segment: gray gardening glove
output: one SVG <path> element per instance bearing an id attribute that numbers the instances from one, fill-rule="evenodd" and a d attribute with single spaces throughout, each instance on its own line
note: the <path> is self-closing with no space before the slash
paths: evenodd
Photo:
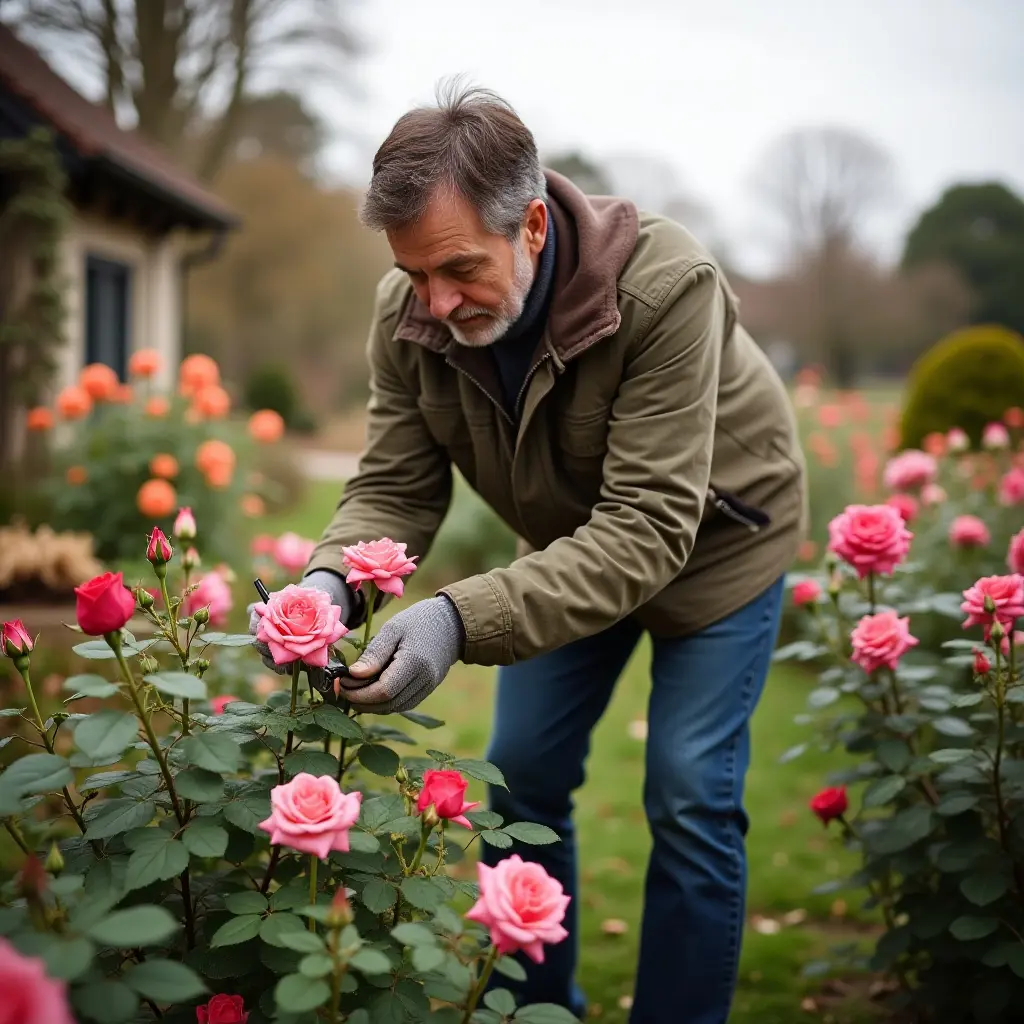
<path id="1" fill-rule="evenodd" d="M 443 680 L 454 663 L 461 657 L 465 640 L 465 632 L 461 618 L 455 606 L 448 598 L 442 596 L 419 601 L 388 620 L 357 661 L 350 666 L 350 676 L 341 678 L 342 692 L 356 711 L 383 714 L 410 710 L 423 701 Z M 365 678 L 382 672 L 378 680 L 368 683 Z"/>
<path id="2" fill-rule="evenodd" d="M 351 628 L 353 622 L 362 618 L 365 607 L 365 601 L 361 595 L 352 590 L 341 576 L 328 570 L 314 570 L 300 581 L 300 585 L 323 590 L 331 596 L 332 603 L 341 609 L 340 621 Z M 265 666 L 271 671 L 282 675 L 291 673 L 291 663 L 279 665 L 275 664 L 268 646 L 264 642 L 256 641 L 253 645 L 260 655 Z M 255 637 L 260 616 L 255 612 L 255 603 L 248 606 L 249 617 L 249 634 Z"/>

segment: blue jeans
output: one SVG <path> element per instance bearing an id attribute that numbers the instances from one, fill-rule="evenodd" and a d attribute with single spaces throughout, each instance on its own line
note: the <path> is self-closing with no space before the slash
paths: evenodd
<path id="1" fill-rule="evenodd" d="M 777 635 L 783 588 L 782 578 L 745 607 L 696 634 L 682 638 L 653 640 L 652 687 L 649 703 L 644 804 L 654 842 L 646 876 L 639 960 L 631 1024 L 726 1024 L 734 991 L 744 918 L 746 887 L 744 781 L 749 762 L 749 721 L 763 689 Z M 555 1002 L 582 1016 L 587 1007 L 574 979 L 579 947 L 577 862 L 572 793 L 582 784 L 591 731 L 606 708 L 615 685 L 642 633 L 638 625 L 628 618 L 601 633 L 499 671 L 495 722 L 488 758 L 502 769 L 509 789 L 491 788 L 489 805 L 508 821 L 539 821 L 555 830 L 563 841 L 545 846 L 483 847 L 487 864 L 514 853 L 542 864 L 573 898 L 564 922 L 571 935 L 562 944 L 546 947 L 542 966 L 519 956 L 528 976 L 521 986 L 502 977 L 494 982 L 515 991 L 520 1002 Z"/>

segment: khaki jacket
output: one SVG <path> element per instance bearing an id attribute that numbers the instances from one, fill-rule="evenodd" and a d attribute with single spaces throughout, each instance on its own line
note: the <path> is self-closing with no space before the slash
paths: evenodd
<path id="1" fill-rule="evenodd" d="M 456 604 L 466 629 L 466 663 L 511 664 L 603 630 L 630 614 L 655 636 L 681 636 L 699 630 L 743 606 L 785 572 L 795 555 L 806 521 L 805 469 L 788 395 L 765 355 L 737 321 L 737 303 L 716 263 L 688 232 L 667 218 L 639 213 L 627 200 L 587 197 L 566 179 L 549 171 L 549 202 L 557 231 L 556 268 L 547 327 L 521 394 L 521 419 L 517 427 L 503 408 L 499 378 L 490 351 L 460 346 L 415 298 L 403 273 L 393 270 L 379 284 L 368 348 L 371 377 L 367 448 L 308 566 L 342 571 L 341 546 L 385 536 L 408 543 L 409 554 L 425 555 L 450 504 L 453 464 L 521 540 L 514 564 L 463 580 L 441 591 Z"/>

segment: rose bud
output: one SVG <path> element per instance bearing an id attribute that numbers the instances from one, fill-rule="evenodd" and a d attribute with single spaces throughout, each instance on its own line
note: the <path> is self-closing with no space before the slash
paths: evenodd
<path id="1" fill-rule="evenodd" d="M 146 557 L 158 571 L 163 568 L 173 555 L 173 551 L 166 536 L 158 526 L 154 528 L 148 539 Z"/>
<path id="2" fill-rule="evenodd" d="M 176 539 L 187 541 L 195 539 L 197 531 L 196 521 L 190 507 L 184 507 L 178 510 L 172 532 Z"/>
<path id="3" fill-rule="evenodd" d="M 204 625 L 208 623 L 210 617 L 209 610 L 206 606 L 198 609 L 193 613 L 192 618 L 194 622 L 200 625 Z"/>
<path id="4" fill-rule="evenodd" d="M 198 568 L 201 564 L 200 556 L 194 547 L 189 547 L 182 558 L 182 568 L 188 571 Z"/>

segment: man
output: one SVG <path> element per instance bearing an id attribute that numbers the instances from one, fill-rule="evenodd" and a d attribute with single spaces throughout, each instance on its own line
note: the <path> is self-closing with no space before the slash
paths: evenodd
<path id="1" fill-rule="evenodd" d="M 728 1016 L 741 940 L 745 892 L 743 782 L 749 759 L 748 723 L 763 687 L 776 637 L 784 574 L 798 546 L 804 515 L 803 463 L 786 393 L 768 361 L 737 321 L 737 304 L 715 262 L 682 227 L 621 199 L 586 197 L 564 177 L 541 170 L 533 137 L 510 108 L 488 91 L 449 89 L 435 107 L 404 114 L 377 153 L 361 218 L 387 236 L 397 265 L 379 284 L 368 350 L 371 378 L 367 449 L 311 559 L 305 583 L 329 589 L 350 628 L 364 620 L 363 597 L 344 583 L 341 546 L 386 535 L 407 543 L 410 555 L 426 553 L 450 503 L 453 464 L 523 541 L 513 565 L 461 581 L 395 614 L 353 668 L 346 695 L 359 710 L 384 714 L 418 706 L 456 662 L 501 666 L 489 758 L 503 770 L 509 789 L 491 792 L 491 806 L 508 821 L 529 820 L 552 826 L 562 843 L 484 852 L 491 862 L 514 851 L 542 863 L 573 897 L 566 921 L 571 937 L 529 968 L 521 998 L 586 1010 L 573 978 L 577 955 L 577 883 L 571 795 L 582 782 L 590 734 L 643 631 L 652 634 L 653 654 L 644 804 L 653 836 L 632 1021 L 642 1024 L 723 1024 Z"/>

